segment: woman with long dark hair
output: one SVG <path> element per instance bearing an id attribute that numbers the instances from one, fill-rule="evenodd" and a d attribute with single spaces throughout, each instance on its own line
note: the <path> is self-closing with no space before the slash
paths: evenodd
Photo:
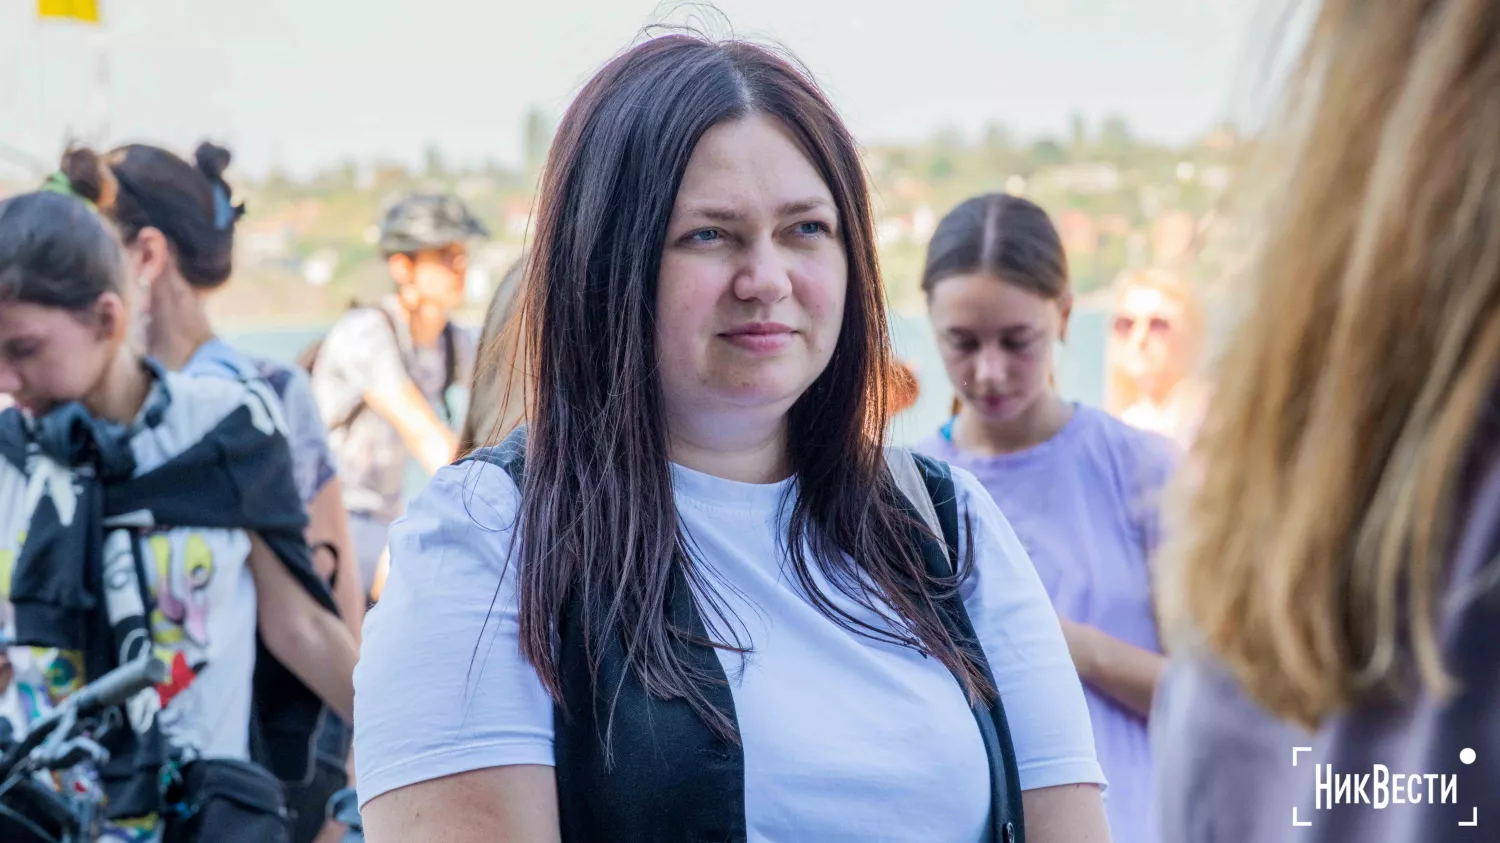
<path id="1" fill-rule="evenodd" d="M 275 392 L 287 422 L 298 492 L 309 514 L 308 542 L 314 549 L 314 565 L 333 583 L 341 613 L 357 635 L 365 606 L 326 430 L 318 415 L 306 374 L 283 363 L 248 356 L 220 338 L 210 322 L 207 304 L 212 295 L 231 281 L 236 225 L 245 207 L 233 203 L 233 192 L 223 176 L 232 156 L 227 149 L 207 142 L 198 145 L 192 164 L 167 149 L 145 144 L 130 144 L 99 155 L 83 146 L 70 149 L 61 162 L 60 174 L 85 195 L 107 194 L 110 199 L 100 210 L 113 223 L 123 242 L 130 276 L 140 285 L 145 352 L 173 371 L 245 381 L 263 380 Z"/>
<path id="2" fill-rule="evenodd" d="M 788 61 L 754 45 L 675 35 L 647 41 L 613 60 L 585 86 L 562 122 L 544 177 L 521 310 L 534 393 L 524 431 L 437 475 L 392 534 L 390 582 L 367 626 L 357 684 L 356 757 L 370 840 L 685 841 L 716 840 L 923 841 L 1107 841 L 1097 765 L 1081 689 L 1044 590 L 1004 518 L 970 475 L 882 448 L 890 350 L 866 184 L 854 142 L 819 89 Z"/>

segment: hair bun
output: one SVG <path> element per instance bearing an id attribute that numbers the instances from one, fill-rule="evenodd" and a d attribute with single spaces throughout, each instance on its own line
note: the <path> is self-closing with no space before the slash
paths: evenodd
<path id="1" fill-rule="evenodd" d="M 195 151 L 195 162 L 198 169 L 213 182 L 223 181 L 223 174 L 231 162 L 232 154 L 227 148 L 206 141 L 200 144 Z"/>
<path id="2" fill-rule="evenodd" d="M 94 203 L 96 207 L 106 211 L 112 210 L 118 193 L 119 185 L 112 171 L 100 155 L 88 147 L 70 147 L 63 155 L 59 168 L 67 178 L 74 193 Z"/>

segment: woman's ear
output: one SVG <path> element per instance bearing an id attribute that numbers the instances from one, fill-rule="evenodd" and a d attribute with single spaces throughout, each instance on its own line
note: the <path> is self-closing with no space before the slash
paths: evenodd
<path id="1" fill-rule="evenodd" d="M 1073 303 L 1073 297 L 1071 293 L 1065 293 L 1057 302 L 1060 311 L 1059 338 L 1059 342 L 1066 342 Z"/>
<path id="2" fill-rule="evenodd" d="M 415 264 L 412 256 L 404 253 L 391 254 L 387 259 L 388 271 L 398 287 L 404 287 L 411 284 L 414 279 L 415 271 Z"/>
<path id="3" fill-rule="evenodd" d="M 101 294 L 94 307 L 96 331 L 97 339 L 106 342 L 115 342 L 127 339 L 131 322 L 129 306 L 118 292 L 109 291 Z"/>
<path id="4" fill-rule="evenodd" d="M 169 242 L 161 231 L 153 227 L 146 227 L 141 230 L 127 249 L 127 259 L 130 264 L 131 276 L 142 292 L 148 294 L 156 282 L 168 271 L 174 259 Z"/>

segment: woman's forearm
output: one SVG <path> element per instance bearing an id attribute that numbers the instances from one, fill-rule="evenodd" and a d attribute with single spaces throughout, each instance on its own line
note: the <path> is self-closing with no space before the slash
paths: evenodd
<path id="1" fill-rule="evenodd" d="M 1064 633 L 1081 680 L 1100 691 L 1142 717 L 1149 716 L 1156 687 L 1165 665 L 1165 659 L 1162 655 L 1133 645 L 1113 637 L 1094 627 L 1062 619 Z"/>
<path id="2" fill-rule="evenodd" d="M 1026 823 L 1026 839 L 1032 843 L 1110 843 L 1111 839 L 1099 786 L 1092 784 L 1072 784 L 1023 791 L 1022 805 Z"/>
<path id="3" fill-rule="evenodd" d="M 250 565 L 256 588 L 259 633 L 268 650 L 308 687 L 348 722 L 353 722 L 353 671 L 357 656 L 357 648 L 352 635 L 339 618 L 316 601 L 258 536 L 252 535 Z"/>
<path id="4" fill-rule="evenodd" d="M 272 651 L 302 682 L 326 703 L 346 722 L 353 722 L 353 693 L 352 676 L 357 657 L 357 646 L 352 635 L 339 619 L 322 609 L 309 597 L 308 602 L 316 612 L 306 614 L 298 625 L 297 635 L 282 647 L 283 652 Z"/>

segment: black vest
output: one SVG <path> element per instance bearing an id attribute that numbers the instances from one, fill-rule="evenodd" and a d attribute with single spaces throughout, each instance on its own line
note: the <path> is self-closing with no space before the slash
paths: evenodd
<path id="1" fill-rule="evenodd" d="M 597 687 L 592 681 L 583 649 L 583 633 L 575 613 L 567 612 L 561 622 L 559 664 L 563 702 L 555 711 L 555 757 L 562 841 L 571 843 L 742 843 L 747 839 L 744 792 L 743 747 L 722 739 L 682 700 L 653 698 L 627 669 L 619 640 L 606 635 Z M 1021 796 L 1015 754 L 1002 703 L 998 698 L 972 708 L 988 758 L 992 791 L 989 843 L 1025 843 Z M 935 508 L 951 558 L 958 558 L 958 513 L 952 476 L 947 464 L 914 454 Z M 956 596 L 938 607 L 951 637 L 976 660 L 992 684 L 994 679 L 961 599 Z M 478 450 L 468 457 L 502 467 L 524 491 L 525 427 L 519 428 L 497 447 Z M 686 580 L 679 573 L 672 584 L 670 620 L 706 640 L 707 633 Z M 933 540 L 914 528 L 911 539 L 920 543 L 930 572 L 950 576 L 950 556 Z M 688 646 L 683 653 L 705 675 L 725 677 L 716 652 L 708 646 Z M 703 690 L 709 703 L 733 719 L 735 702 L 726 679 Z M 614 712 L 610 742 L 612 757 L 606 759 L 605 729 L 609 727 L 612 697 Z"/>

